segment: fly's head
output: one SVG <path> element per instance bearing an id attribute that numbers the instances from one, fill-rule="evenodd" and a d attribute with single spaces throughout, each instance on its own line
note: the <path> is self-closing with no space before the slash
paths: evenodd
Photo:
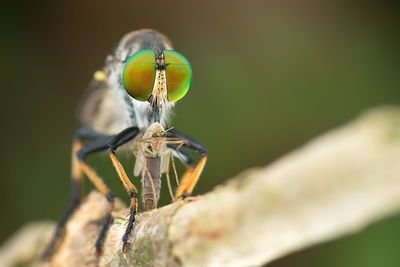
<path id="1" fill-rule="evenodd" d="M 128 47 L 126 43 L 122 41 L 116 51 L 116 55 L 125 59 L 120 62 L 114 63 L 114 75 L 119 82 L 117 86 L 122 87 L 124 94 L 132 101 L 138 121 L 142 120 L 142 125 L 139 126 L 149 127 L 152 123 L 157 122 L 165 126 L 166 121 L 172 108 L 177 100 L 181 99 L 187 92 L 190 87 L 192 78 L 192 72 L 190 64 L 183 55 L 173 50 L 171 45 L 167 42 L 156 42 L 151 44 L 141 41 L 130 43 Z"/>

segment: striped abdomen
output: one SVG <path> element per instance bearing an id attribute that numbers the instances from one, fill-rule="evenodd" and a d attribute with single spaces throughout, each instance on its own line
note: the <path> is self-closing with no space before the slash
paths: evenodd
<path id="1" fill-rule="evenodd" d="M 146 157 L 145 159 L 147 170 L 143 170 L 142 181 L 142 198 L 144 206 L 144 210 L 149 210 L 157 207 L 158 200 L 159 200 L 161 184 L 161 157 Z"/>

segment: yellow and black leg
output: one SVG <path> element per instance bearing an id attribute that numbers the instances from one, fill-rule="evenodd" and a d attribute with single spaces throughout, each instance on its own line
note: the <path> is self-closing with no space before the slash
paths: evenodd
<path id="1" fill-rule="evenodd" d="M 170 148 L 174 150 L 173 156 L 180 160 L 185 166 L 187 168 L 194 168 L 196 164 L 195 165 L 195 161 L 193 157 L 190 153 L 189 151 L 182 147 L 184 145 L 171 144 L 167 144 L 168 148 Z"/>
<path id="2" fill-rule="evenodd" d="M 131 231 L 133 227 L 135 220 L 135 216 L 138 211 L 138 206 L 137 195 L 138 191 L 134 185 L 130 181 L 122 165 L 116 156 L 115 152 L 118 146 L 117 143 L 117 139 L 115 139 L 113 143 L 108 147 L 109 155 L 118 175 L 123 184 L 131 199 L 130 210 L 130 215 L 128 224 L 123 237 L 123 250 L 125 253 L 128 248 L 128 238 Z"/>
<path id="3" fill-rule="evenodd" d="M 82 128 L 77 130 L 73 143 L 72 156 L 72 171 L 71 169 L 72 183 L 71 198 L 70 203 L 57 225 L 56 230 L 51 241 L 44 252 L 42 256 L 43 260 L 49 258 L 53 253 L 56 247 L 59 240 L 62 236 L 64 234 L 66 222 L 68 221 L 72 214 L 79 205 L 80 204 L 82 192 L 81 193 L 82 186 L 83 174 L 81 169 L 79 165 L 79 161 L 77 157 L 77 152 L 82 149 L 83 146 L 82 139 L 94 139 L 105 138 L 107 135 L 100 134 L 90 129 L 86 129 Z"/>
<path id="4" fill-rule="evenodd" d="M 111 220 L 111 212 L 113 211 L 114 207 L 114 197 L 99 175 L 82 159 L 80 159 L 80 166 L 83 171 L 93 183 L 98 190 L 104 195 L 110 204 L 109 210 L 107 212 L 103 220 L 102 226 L 98 237 L 95 245 L 97 254 L 101 254 L 102 245 L 103 243 L 107 227 L 109 224 Z"/>
<path id="5" fill-rule="evenodd" d="M 77 152 L 77 157 L 80 162 L 80 167 L 99 190 L 106 198 L 111 204 L 111 208 L 107 214 L 104 219 L 102 228 L 96 242 L 96 250 L 98 254 L 101 253 L 102 246 L 106 232 L 108 226 L 111 220 L 111 213 L 114 208 L 114 198 L 107 187 L 93 169 L 84 162 L 84 158 L 86 155 L 95 151 L 106 149 L 114 151 L 120 146 L 128 141 L 132 139 L 137 135 L 139 131 L 137 127 L 131 127 L 126 129 L 118 134 L 114 136 L 106 136 L 98 139 L 90 143 Z M 126 183 L 130 183 L 137 193 L 136 188 L 131 184 L 125 173 Z M 121 177 L 119 170 L 116 168 L 119 176 Z M 122 170 L 123 170 L 122 165 L 118 162 Z M 115 165 L 114 160 L 113 163 Z"/>
<path id="6" fill-rule="evenodd" d="M 70 203 L 57 225 L 56 230 L 54 234 L 52 239 L 44 252 L 42 256 L 43 260 L 49 258 L 53 253 L 59 240 L 64 233 L 65 229 L 65 225 L 68 220 L 75 209 L 79 206 L 81 199 L 81 195 L 82 181 L 83 177 L 82 172 L 79 167 L 78 161 L 76 156 L 76 152 L 82 148 L 82 143 L 79 139 L 75 139 L 73 143 L 72 160 L 72 172 L 71 170 L 72 178 L 72 184 L 71 197 Z"/>
<path id="7" fill-rule="evenodd" d="M 78 129 L 76 133 L 73 146 L 72 167 L 72 182 L 71 202 L 59 223 L 58 224 L 54 236 L 43 255 L 44 260 L 51 257 L 61 236 L 64 234 L 66 223 L 75 209 L 79 206 L 81 197 L 82 172 L 83 171 L 110 203 L 110 210 L 105 217 L 103 221 L 103 225 L 96 243 L 96 251 L 100 252 L 108 224 L 111 220 L 111 212 L 114 207 L 114 198 L 108 188 L 97 174 L 84 160 L 87 155 L 94 152 L 107 149 L 112 144 L 119 146 L 133 138 L 138 132 L 136 127 L 131 127 L 117 135 L 111 136 L 98 133 L 90 129 Z M 85 145 L 81 145 L 83 139 L 95 140 Z"/>
<path id="8" fill-rule="evenodd" d="M 191 157 L 188 157 L 189 166 L 184 174 L 182 178 L 179 186 L 177 189 L 175 196 L 175 201 L 186 198 L 186 197 L 190 196 L 203 170 L 207 160 L 208 155 L 208 151 L 206 147 L 197 141 L 190 137 L 174 129 L 167 132 L 167 137 L 176 138 L 185 141 L 183 147 L 189 148 L 201 154 L 201 158 L 197 165 L 194 166 L 193 161 L 191 161 Z M 183 152 L 177 149 L 176 151 L 184 155 L 188 152 Z"/>

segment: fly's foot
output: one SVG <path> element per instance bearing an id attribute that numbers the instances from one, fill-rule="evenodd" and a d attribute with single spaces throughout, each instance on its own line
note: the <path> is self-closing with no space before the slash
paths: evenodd
<path id="1" fill-rule="evenodd" d="M 44 261 L 49 261 L 54 253 L 57 249 L 60 244 L 65 233 L 65 226 L 71 215 L 79 205 L 80 201 L 78 197 L 77 196 L 77 192 L 79 192 L 79 189 L 80 185 L 78 182 L 74 182 L 73 185 L 73 195 L 72 200 L 70 204 L 66 210 L 63 216 L 58 223 L 55 231 L 52 238 L 44 252 L 42 253 L 41 258 Z"/>
<path id="2" fill-rule="evenodd" d="M 185 193 L 181 195 L 177 197 L 176 196 L 176 201 L 183 200 L 184 200 L 190 196 L 190 194 L 186 193 Z"/>
<path id="3" fill-rule="evenodd" d="M 42 261 L 48 261 L 50 260 L 52 256 L 54 251 L 53 246 L 53 244 L 51 244 L 50 246 L 49 244 L 49 248 L 48 246 L 45 251 L 42 253 L 41 258 Z"/>
<path id="4" fill-rule="evenodd" d="M 103 255 L 104 251 L 103 246 L 100 242 L 97 241 L 95 246 L 96 252 L 96 256 L 100 256 Z"/>
<path id="5" fill-rule="evenodd" d="M 129 243 L 125 241 L 124 240 L 123 247 L 123 253 L 126 253 L 127 251 L 130 247 L 130 243 Z"/>
<path id="6" fill-rule="evenodd" d="M 133 225 L 135 221 L 136 210 L 136 206 L 132 207 L 131 206 L 130 212 L 130 216 L 126 230 L 122 239 L 123 243 L 123 252 L 125 253 L 128 249 L 130 247 L 130 243 L 128 241 L 129 235 L 133 227 Z"/>
<path id="7" fill-rule="evenodd" d="M 105 216 L 102 227 L 95 245 L 96 253 L 98 256 L 102 255 L 104 251 L 103 249 L 103 245 L 105 237 L 105 236 L 108 226 L 112 221 L 113 220 L 111 215 L 110 213 Z"/>
<path id="8" fill-rule="evenodd" d="M 127 251 L 130 247 L 130 242 L 129 244 L 128 239 L 130 231 L 128 233 L 128 227 L 122 239 L 123 243 L 123 245 L 122 249 L 123 253 L 126 253 Z"/>

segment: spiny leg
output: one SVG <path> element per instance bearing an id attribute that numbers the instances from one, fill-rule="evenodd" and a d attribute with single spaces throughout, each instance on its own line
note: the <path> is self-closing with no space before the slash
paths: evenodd
<path id="1" fill-rule="evenodd" d="M 89 178 L 106 198 L 110 202 L 111 206 L 109 211 L 106 215 L 103 220 L 103 225 L 97 240 L 96 243 L 96 252 L 100 255 L 106 232 L 108 226 L 111 221 L 111 213 L 114 208 L 114 198 L 107 187 L 102 180 L 92 168 L 84 161 L 84 157 L 89 153 L 100 150 L 113 147 L 117 147 L 125 143 L 133 138 L 137 135 L 138 131 L 137 127 L 131 127 L 124 130 L 118 134 L 114 136 L 107 136 L 98 139 L 88 144 L 79 151 L 78 150 L 77 156 L 80 161 L 80 166 L 82 170 L 86 173 Z"/>
<path id="2" fill-rule="evenodd" d="M 127 252 L 128 242 L 128 238 L 131 231 L 133 227 L 133 225 L 135 221 L 135 215 L 137 214 L 138 210 L 138 206 L 137 195 L 138 191 L 134 185 L 131 182 L 126 174 L 126 173 L 122 165 L 119 161 L 115 154 L 115 152 L 111 147 L 109 150 L 109 154 L 113 164 L 117 172 L 119 177 L 123 184 L 131 199 L 130 208 L 130 215 L 128 224 L 122 240 L 123 240 L 123 252 Z"/>
<path id="3" fill-rule="evenodd" d="M 48 247 L 44 253 L 42 258 L 49 258 L 53 252 L 56 244 L 63 232 L 67 221 L 80 202 L 80 194 L 82 177 L 82 169 L 99 189 L 106 197 L 111 204 L 111 210 L 113 209 L 114 198 L 99 176 L 95 172 L 95 171 L 84 162 L 84 158 L 89 154 L 98 151 L 106 149 L 117 139 L 118 141 L 117 145 L 120 145 L 130 140 L 130 136 L 125 133 L 130 132 L 134 132 L 136 136 L 136 127 L 131 127 L 121 132 L 124 138 L 120 138 L 119 135 L 115 135 L 111 136 L 95 132 L 91 129 L 82 128 L 77 130 L 75 138 L 73 153 L 73 165 L 72 169 L 73 178 L 77 176 L 77 179 L 73 179 L 72 199 L 74 200 L 66 211 L 57 228 L 56 234 Z M 108 225 L 111 220 L 111 211 L 104 217 L 103 225 L 96 243 L 96 251 L 100 252 L 103 239 Z M 96 139 L 82 147 L 82 145 L 81 139 Z"/>
<path id="4" fill-rule="evenodd" d="M 135 216 L 138 211 L 138 206 L 137 195 L 138 191 L 134 185 L 130 181 L 122 165 L 116 156 L 115 151 L 121 143 L 123 141 L 132 139 L 139 132 L 137 128 L 134 132 L 123 132 L 114 139 L 108 147 L 109 155 L 119 177 L 123 184 L 131 199 L 130 208 L 130 215 L 128 223 L 126 230 L 122 239 L 123 243 L 123 252 L 126 252 L 128 248 L 128 238 L 131 231 L 133 227 L 135 220 Z M 127 135 L 133 135 L 128 139 Z"/>
<path id="5" fill-rule="evenodd" d="M 113 137 L 106 135 L 97 133 L 90 129 L 79 129 L 76 135 L 80 143 L 80 138 L 90 138 L 95 140 L 83 146 L 77 151 L 75 149 L 74 157 L 75 171 L 84 172 L 93 183 L 96 187 L 106 198 L 110 203 L 110 210 L 104 218 L 103 223 L 98 240 L 96 242 L 96 252 L 99 253 L 101 248 L 102 241 L 105 233 L 105 230 L 111 218 L 110 214 L 114 207 L 114 198 L 110 191 L 103 181 L 98 175 L 84 160 L 86 156 L 94 152 L 104 149 Z"/>
<path id="6" fill-rule="evenodd" d="M 208 155 L 208 151 L 206 147 L 197 141 L 174 129 L 173 129 L 166 133 L 168 137 L 177 138 L 185 141 L 183 146 L 194 150 L 201 154 L 201 158 L 198 164 L 194 167 L 190 166 L 182 177 L 181 182 L 176 192 L 175 197 L 175 201 L 186 198 L 186 197 L 190 196 L 203 170 L 207 160 Z M 177 152 L 183 153 L 177 149 Z"/>
<path id="7" fill-rule="evenodd" d="M 134 185 L 131 182 L 126 174 L 126 173 L 122 165 L 119 161 L 115 154 L 115 151 L 111 148 L 109 148 L 109 154 L 113 164 L 117 172 L 119 177 L 123 184 L 131 199 L 130 208 L 130 215 L 128 224 L 125 232 L 122 239 L 123 243 L 123 252 L 126 252 L 128 247 L 128 238 L 131 231 L 133 227 L 133 225 L 135 221 L 135 215 L 137 214 L 138 210 L 138 206 L 137 195 L 138 191 Z"/>

